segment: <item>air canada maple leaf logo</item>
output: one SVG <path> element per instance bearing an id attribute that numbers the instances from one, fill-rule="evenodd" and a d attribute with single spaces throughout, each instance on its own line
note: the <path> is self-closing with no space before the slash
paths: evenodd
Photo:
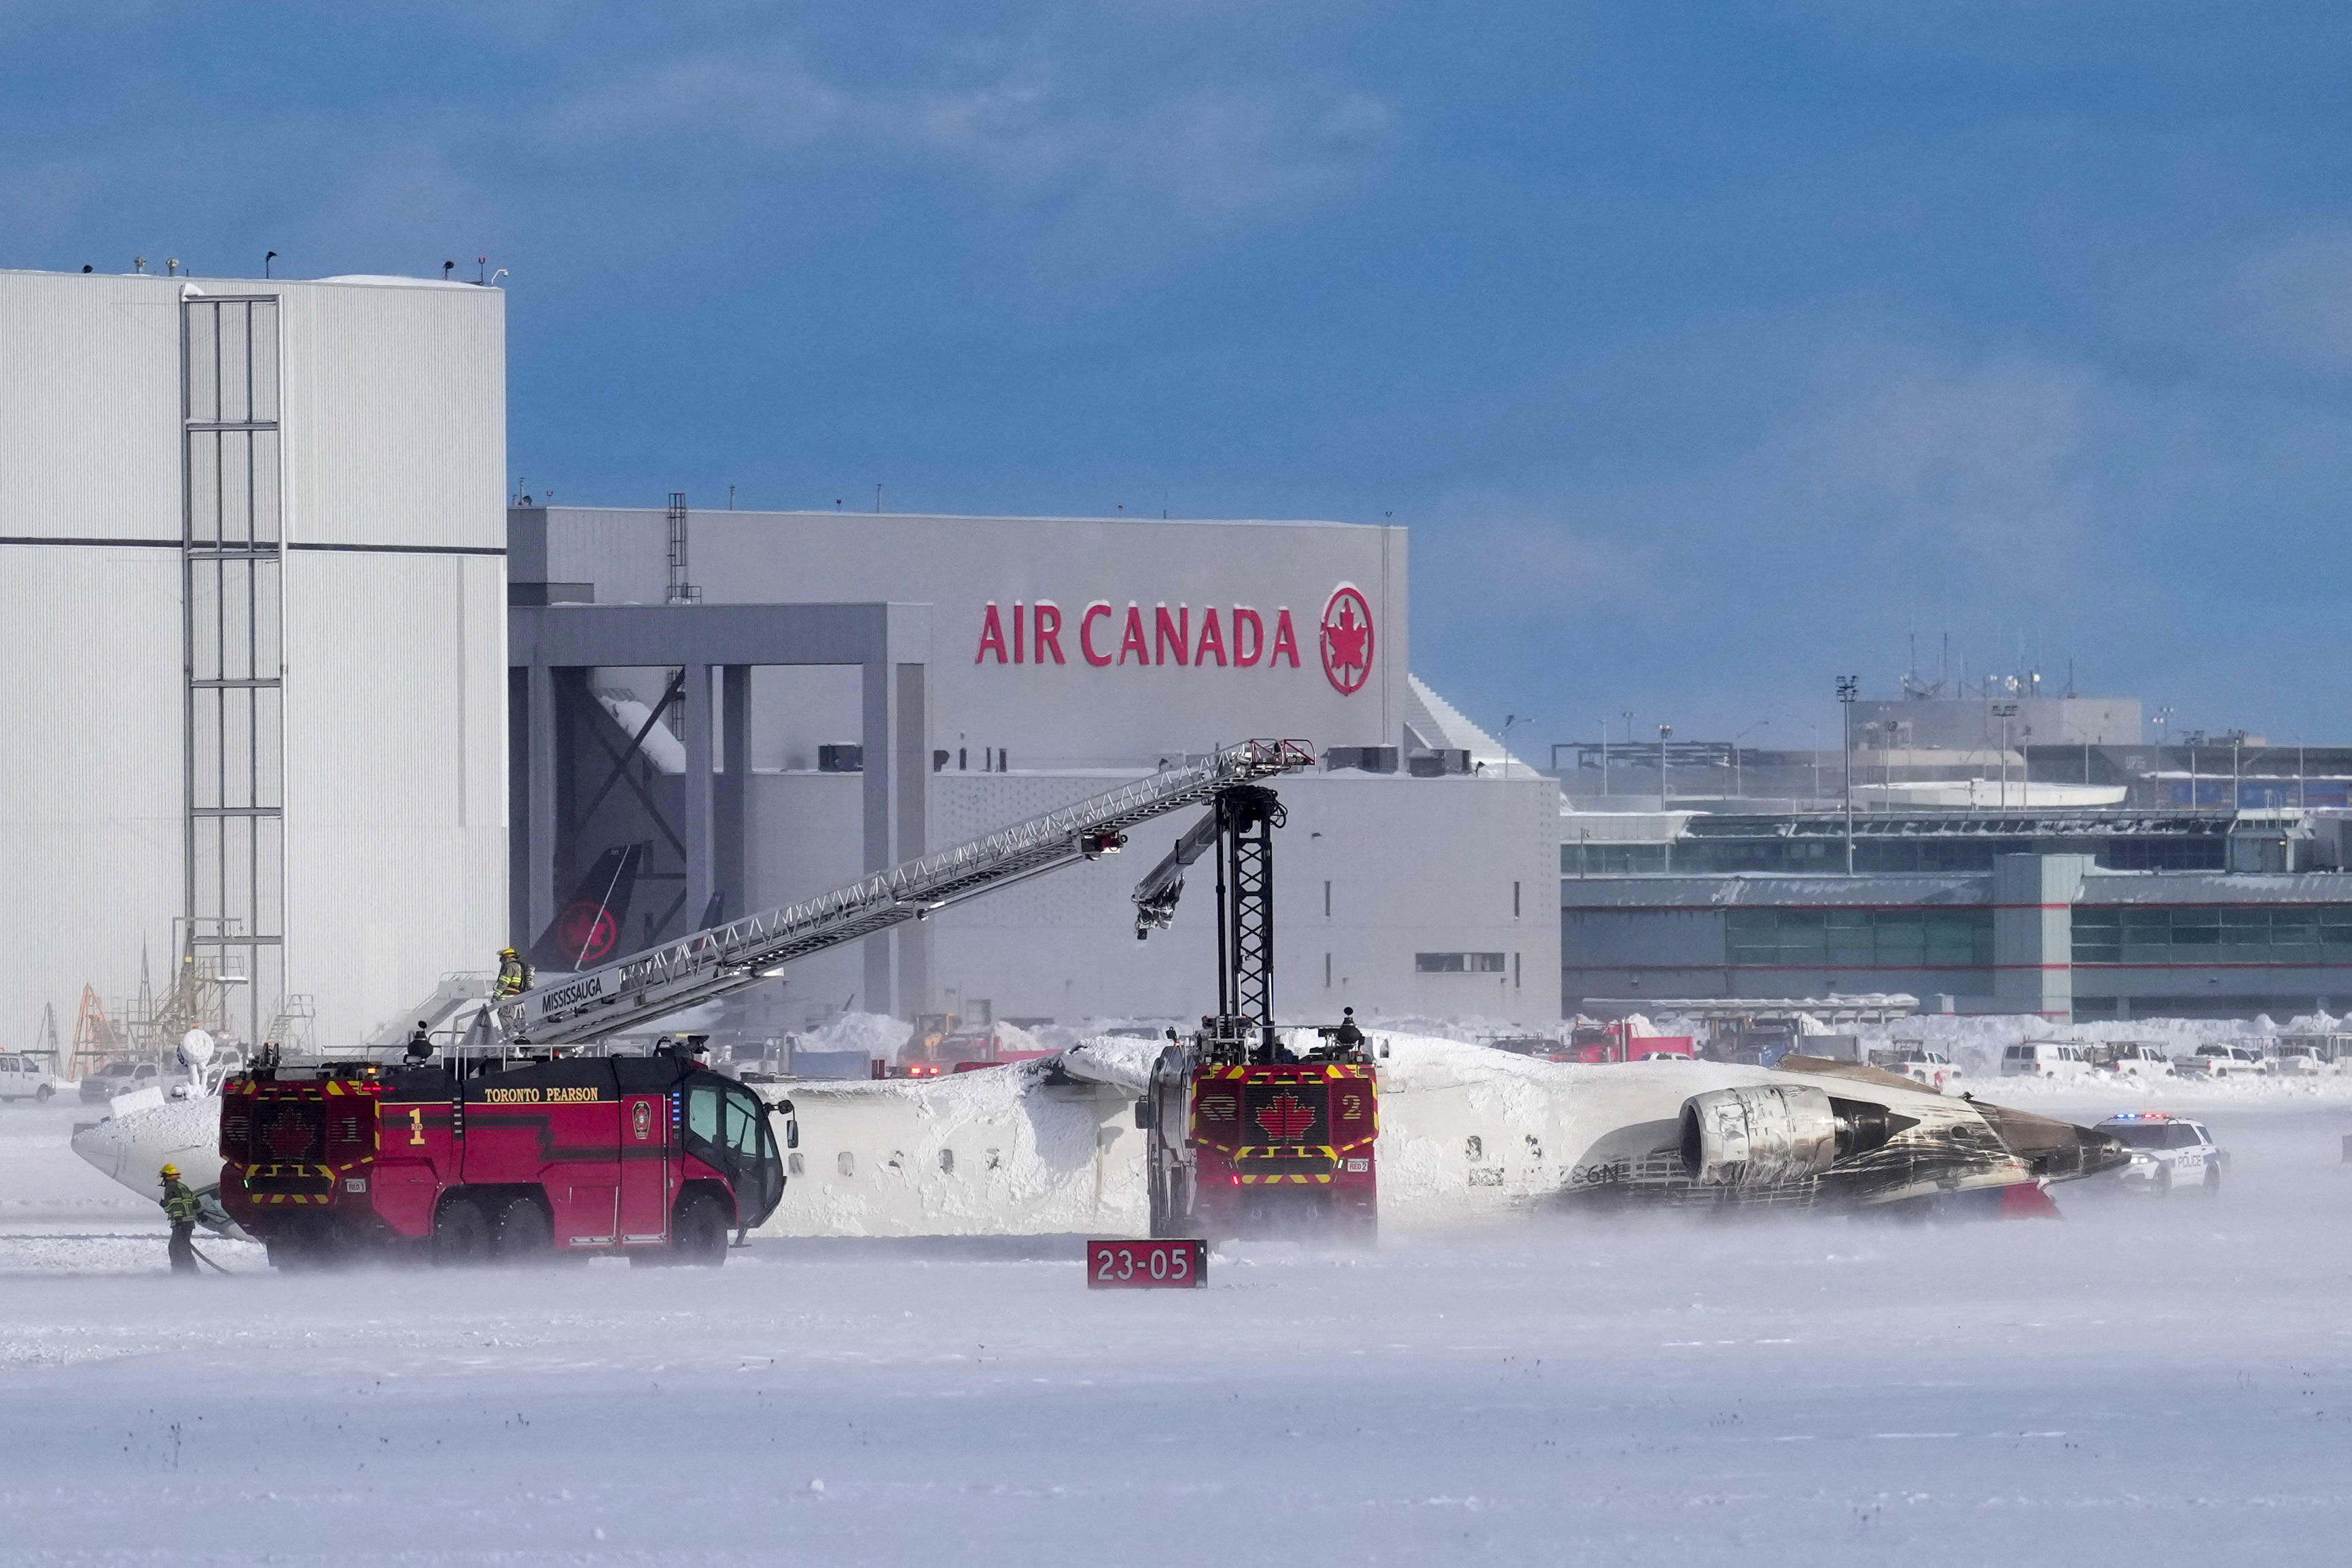
<path id="1" fill-rule="evenodd" d="M 1258 1109 L 1255 1119 L 1272 1141 L 1278 1142 L 1297 1139 L 1313 1126 L 1315 1120 L 1314 1109 L 1292 1094 L 1285 1093 L 1276 1097 Z"/>
<path id="2" fill-rule="evenodd" d="M 609 910 L 601 905 L 581 902 L 569 906 L 563 913 L 558 930 L 558 938 L 565 952 L 580 965 L 594 964 L 609 955 L 617 942 L 618 928 Z"/>
<path id="3" fill-rule="evenodd" d="M 1321 618 L 1319 640 L 1322 664 L 1328 681 L 1343 695 L 1353 694 L 1366 684 L 1371 671 L 1376 643 L 1372 616 L 1366 597 L 1353 584 L 1342 583 L 1331 595 Z"/>

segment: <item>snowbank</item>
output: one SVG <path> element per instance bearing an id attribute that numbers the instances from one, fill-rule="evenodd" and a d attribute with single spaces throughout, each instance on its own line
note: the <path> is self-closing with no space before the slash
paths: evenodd
<path id="1" fill-rule="evenodd" d="M 799 1036 L 800 1048 L 824 1052 L 863 1052 L 871 1058 L 894 1059 L 911 1036 L 912 1023 L 864 1012 L 845 1012 Z"/>

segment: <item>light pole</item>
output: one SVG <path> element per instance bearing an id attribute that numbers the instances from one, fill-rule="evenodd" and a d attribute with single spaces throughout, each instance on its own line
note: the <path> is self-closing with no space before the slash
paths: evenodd
<path id="1" fill-rule="evenodd" d="M 1769 721 L 1760 721 L 1736 733 L 1732 744 L 1733 759 L 1735 770 L 1735 798 L 1745 799 L 1739 742 L 1742 737 L 1757 729 L 1769 726 Z"/>
<path id="2" fill-rule="evenodd" d="M 1672 732 L 1671 724 L 1661 723 L 1658 727 L 1659 735 L 1660 783 L 1660 809 L 1663 815 L 1668 808 L 1667 743 Z"/>
<path id="3" fill-rule="evenodd" d="M 1993 705 L 1992 711 L 2002 721 L 2002 738 L 1999 762 L 2000 770 L 2000 805 L 2004 810 L 2007 806 L 2007 755 L 2010 745 L 2011 721 L 2019 711 L 2019 704 L 2004 702 Z"/>
<path id="4" fill-rule="evenodd" d="M 1854 875 L 1854 853 L 1853 815 L 1853 706 L 1858 696 L 1858 676 L 1836 677 L 1836 696 L 1841 705 L 1843 721 L 1844 781 L 1843 800 L 1844 851 L 1845 873 L 1849 876 Z"/>
<path id="5" fill-rule="evenodd" d="M 1505 779 L 1509 779 L 1510 754 L 1507 748 L 1507 736 L 1511 729 L 1521 721 L 1516 715 L 1507 714 L 1506 720 L 1497 739 L 1503 750 L 1502 767 Z"/>

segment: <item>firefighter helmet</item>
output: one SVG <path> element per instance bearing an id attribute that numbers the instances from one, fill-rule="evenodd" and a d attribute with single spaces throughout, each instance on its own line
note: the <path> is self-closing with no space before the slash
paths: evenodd
<path id="1" fill-rule="evenodd" d="M 176 1180 L 180 1177 L 181 1173 L 176 1164 L 167 1163 L 161 1168 L 160 1174 L 163 1178 L 169 1180 Z"/>

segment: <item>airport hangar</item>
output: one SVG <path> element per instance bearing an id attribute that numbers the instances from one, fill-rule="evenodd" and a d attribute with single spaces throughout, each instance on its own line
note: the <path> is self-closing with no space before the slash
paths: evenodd
<path id="1" fill-rule="evenodd" d="M 617 844 L 647 846 L 626 946 L 696 928 L 705 916 L 780 905 L 1252 736 L 1307 739 L 1326 760 L 1318 773 L 1275 781 L 1289 816 L 1276 838 L 1276 1005 L 1285 1017 L 1479 1015 L 1528 1025 L 1556 1018 L 1558 790 L 1411 675 L 1405 529 L 1335 523 L 929 516 L 688 509 L 520 506 L 511 512 L 515 929 L 541 930 L 571 879 Z M 1173 930 L 1138 942 L 1128 892 L 1187 823 L 1140 829 L 1125 855 L 1057 872 L 789 969 L 782 985 L 752 993 L 738 1026 L 755 1034 L 790 1030 L 838 1007 L 1022 1018 L 1196 1015 L 1213 1006 L 1214 871 L 1202 863 Z"/>
<path id="2" fill-rule="evenodd" d="M 1283 782 L 1277 997 L 1286 1016 L 1361 1009 L 1547 1019 L 1555 1014 L 1557 791 L 1409 677 L 1404 530 L 1342 525 L 724 513 L 509 508 L 502 291 L 404 278 L 226 279 L 178 275 L 0 274 L 0 653 L 9 671 L 0 711 L 17 759 L 0 779 L 0 839 L 13 893 L 0 907 L 0 1015 L 20 1039 L 71 1031 L 85 990 L 113 1009 L 196 979 L 231 1037 L 333 1045 L 396 1036 L 415 1004 L 541 925 L 563 876 L 600 842 L 650 844 L 632 936 L 678 934 L 704 911 L 770 905 L 1031 815 L 1221 742 L 1265 734 L 1302 738 L 1349 765 Z M 824 1005 L 933 1011 L 984 996 L 1009 1016 L 1197 1013 L 1213 998 L 1206 868 L 1174 931 L 1135 942 L 1125 892 L 1178 828 L 1172 823 L 1123 856 L 942 913 L 907 934 L 795 969 L 764 1004 L 787 1026 Z M 604 779 L 625 692 L 652 707 L 678 671 L 694 672 L 591 820 L 578 774 Z M 1364 666 L 1327 670 L 1326 613 Z M 633 653 L 596 628 L 635 615 Z M 622 652 L 667 668 L 565 664 Z"/>

